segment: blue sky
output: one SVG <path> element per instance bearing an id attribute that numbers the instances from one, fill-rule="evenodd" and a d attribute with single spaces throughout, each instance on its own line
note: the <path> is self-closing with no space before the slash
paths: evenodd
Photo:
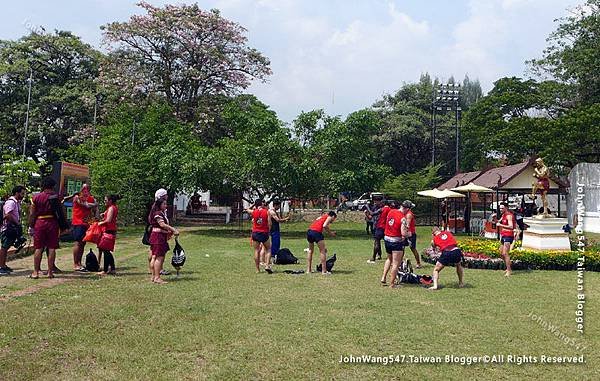
<path id="1" fill-rule="evenodd" d="M 489 91 L 497 79 L 504 76 L 526 76 L 526 60 L 540 56 L 546 44 L 545 39 L 556 27 L 555 19 L 563 16 L 582 0 L 386 0 L 196 0 L 203 9 L 218 8 L 225 17 L 239 23 L 248 29 L 249 43 L 270 58 L 274 73 L 266 83 L 255 83 L 249 90 L 276 111 L 282 120 L 289 122 L 301 111 L 323 108 L 330 114 L 342 115 L 369 106 L 384 94 L 394 92 L 405 82 L 415 82 L 424 71 L 443 80 L 452 75 L 461 80 L 466 74 L 481 81 L 484 91 Z M 38 1 L 5 2 L 2 7 L 2 22 L 0 26 L 0 39 L 16 39 L 28 33 L 28 28 L 43 25 L 46 30 L 60 29 L 72 31 L 94 46 L 100 47 L 102 36 L 99 27 L 111 21 L 125 21 L 133 14 L 140 11 L 132 0 L 36 0 Z M 155 5 L 183 3 L 179 0 L 148 0 Z"/>

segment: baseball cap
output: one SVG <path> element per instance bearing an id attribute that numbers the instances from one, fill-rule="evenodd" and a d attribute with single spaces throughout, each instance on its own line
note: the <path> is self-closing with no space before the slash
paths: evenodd
<path id="1" fill-rule="evenodd" d="M 167 196 L 168 193 L 166 189 L 162 188 L 159 188 L 155 193 L 155 200 L 159 200 L 159 199 L 164 197 Z"/>
<path id="2" fill-rule="evenodd" d="M 404 200 L 401 205 L 406 208 L 410 208 L 409 209 L 416 207 L 414 206 L 416 205 L 409 200 Z"/>

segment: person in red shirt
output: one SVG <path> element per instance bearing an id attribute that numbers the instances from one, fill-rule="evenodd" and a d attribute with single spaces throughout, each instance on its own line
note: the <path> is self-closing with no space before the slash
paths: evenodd
<path id="1" fill-rule="evenodd" d="M 86 270 L 81 262 L 86 243 L 83 239 L 89 226 L 89 221 L 93 214 L 98 204 L 94 198 L 90 193 L 90 186 L 87 184 L 83 184 L 81 191 L 73 196 L 72 219 L 71 223 L 72 227 L 71 233 L 75 242 L 73 248 L 73 267 L 75 271 L 85 272 Z"/>
<path id="2" fill-rule="evenodd" d="M 101 216 L 102 220 L 97 224 L 103 228 L 103 235 L 108 234 L 112 236 L 116 239 L 118 210 L 117 201 L 122 197 L 115 195 L 105 196 L 104 201 L 107 209 Z M 114 257 L 111 250 L 103 248 L 99 248 L 98 259 L 99 264 L 104 253 L 104 270 L 99 274 L 114 274 L 116 269 L 115 268 Z"/>
<path id="3" fill-rule="evenodd" d="M 506 267 L 505 274 L 507 277 L 512 274 L 511 261 L 509 253 L 511 245 L 514 239 L 514 233 L 516 221 L 513 213 L 509 211 L 507 202 L 502 202 L 499 207 L 502 214 L 500 220 L 496 225 L 500 230 L 501 241 L 500 252 L 505 262 Z"/>
<path id="4" fill-rule="evenodd" d="M 393 288 L 397 287 L 395 281 L 401 261 L 403 260 L 406 238 L 409 233 L 408 227 L 404 213 L 398 209 L 396 202 L 392 202 L 386 215 L 384 234 L 384 243 L 387 256 L 381 280 L 381 285 L 386 285 L 387 275 L 391 268 L 392 275 L 391 276 L 390 287 Z"/>
<path id="5" fill-rule="evenodd" d="M 245 210 L 252 218 L 252 243 L 254 250 L 254 256 L 256 272 L 260 272 L 261 257 L 262 259 L 264 256 L 265 266 L 265 270 L 268 274 L 272 274 L 270 250 L 271 250 L 270 231 L 272 223 L 271 220 L 271 216 L 267 208 L 265 208 L 261 199 L 257 199 L 255 202 L 253 207 Z"/>
<path id="6" fill-rule="evenodd" d="M 33 236 L 34 244 L 34 270 L 29 278 L 36 279 L 40 277 L 42 254 L 45 248 L 47 249 L 48 261 L 48 270 L 47 274 L 48 278 L 54 278 L 56 249 L 59 247 L 59 236 L 60 230 L 57 218 L 57 208 L 60 207 L 58 196 L 54 190 L 56 184 L 55 180 L 50 177 L 45 177 L 42 182 L 43 191 L 33 197 L 30 210 L 29 223 L 29 234 Z"/>
<path id="7" fill-rule="evenodd" d="M 416 229 L 416 219 L 412 211 L 415 206 L 416 205 L 409 200 L 402 201 L 401 210 L 405 214 L 410 234 L 407 238 L 407 246 L 409 246 L 415 258 L 416 262 L 416 268 L 418 269 L 422 268 L 419 255 L 416 249 L 416 242 L 417 238 Z"/>
<path id="8" fill-rule="evenodd" d="M 433 240 L 432 241 L 432 247 L 441 249 L 441 254 L 436 263 L 433 273 L 433 285 L 428 289 L 437 291 L 438 287 L 439 273 L 445 266 L 456 265 L 456 269 L 459 281 L 459 285 L 458 286 L 462 288 L 464 286 L 463 279 L 463 268 L 461 263 L 463 258 L 461 249 L 457 247 L 457 241 L 451 232 L 447 231 L 441 231 L 438 227 L 434 227 L 432 231 Z"/>
<path id="9" fill-rule="evenodd" d="M 307 259 L 307 273 L 312 273 L 312 259 L 314 251 L 314 244 L 316 243 L 319 249 L 320 255 L 321 270 L 323 275 L 330 275 L 331 273 L 327 271 L 326 263 L 327 257 L 327 250 L 324 239 L 323 230 L 327 231 L 332 237 L 335 237 L 335 232 L 330 230 L 330 224 L 336 220 L 337 215 L 334 211 L 330 211 L 327 213 L 323 212 L 321 216 L 314 220 L 307 231 L 307 240 L 309 244 Z"/>

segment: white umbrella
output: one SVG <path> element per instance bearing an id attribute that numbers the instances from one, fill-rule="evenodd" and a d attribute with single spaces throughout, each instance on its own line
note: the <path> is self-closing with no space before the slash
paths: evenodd
<path id="1" fill-rule="evenodd" d="M 461 198 L 465 197 L 465 195 L 446 189 L 442 190 L 442 191 L 434 188 L 434 189 L 417 192 L 418 195 L 440 199 L 449 198 Z"/>
<path id="2" fill-rule="evenodd" d="M 450 189 L 453 191 L 471 192 L 480 193 L 495 192 L 492 189 L 478 185 L 477 185 L 472 182 L 468 183 L 470 184 L 463 185 L 455 188 Z"/>
<path id="3" fill-rule="evenodd" d="M 468 210 L 471 211 L 472 209 L 470 193 L 473 192 L 478 193 L 482 193 L 495 192 L 492 189 L 478 185 L 477 185 L 472 182 L 468 183 L 470 184 L 463 185 L 452 189 L 454 191 L 468 192 L 469 194 L 469 201 Z M 469 230 L 472 234 L 470 227 L 471 220 L 470 213 L 469 214 L 469 221 L 465 221 L 465 223 L 468 223 Z"/>

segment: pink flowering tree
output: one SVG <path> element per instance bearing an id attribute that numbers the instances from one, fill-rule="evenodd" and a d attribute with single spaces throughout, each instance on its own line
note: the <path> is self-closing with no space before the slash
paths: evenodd
<path id="1" fill-rule="evenodd" d="M 158 95 L 166 98 L 181 119 L 192 122 L 201 122 L 200 103 L 214 95 L 235 95 L 250 85 L 253 80 L 265 80 L 271 72 L 269 59 L 247 44 L 246 29 L 236 23 L 223 18 L 217 10 L 203 11 L 196 5 L 167 5 L 160 9 L 143 1 L 138 4 L 147 14 L 132 16 L 128 22 L 113 22 L 103 26 L 105 44 L 110 52 L 101 72 L 101 82 L 117 89 L 127 97 L 144 98 Z"/>

